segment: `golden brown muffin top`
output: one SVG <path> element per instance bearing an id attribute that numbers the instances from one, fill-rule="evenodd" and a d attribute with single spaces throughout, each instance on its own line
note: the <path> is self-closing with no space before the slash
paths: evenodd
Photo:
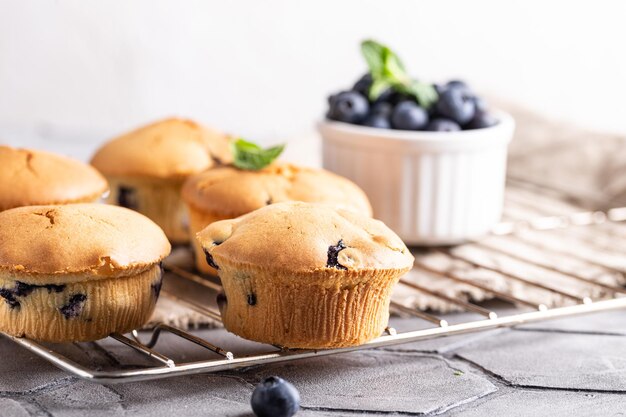
<path id="1" fill-rule="evenodd" d="M 230 167 L 219 167 L 191 176 L 183 186 L 182 195 L 186 203 L 200 211 L 214 213 L 222 216 L 233 217 L 245 214 L 270 204 L 288 201 L 299 201 L 329 204 L 334 207 L 352 210 L 371 217 L 372 211 L 369 201 L 363 191 L 349 180 L 324 170 L 302 167 L 284 163 L 275 163 L 259 171 L 248 171 Z"/>
<path id="2" fill-rule="evenodd" d="M 176 118 L 171 118 L 150 124 L 114 139 L 104 144 L 96 153 L 91 160 L 91 164 L 107 176 L 132 176 L 158 178 L 183 178 L 191 174 L 205 170 L 221 163 L 227 163 L 231 161 L 230 140 L 228 136 L 200 125 L 193 121 Z"/>
<path id="3" fill-rule="evenodd" d="M 100 204 L 73 204 L 65 205 L 31 206 L 12 209 L 0 213 L 0 271 L 7 271 L 18 277 L 27 274 L 49 274 L 67 276 L 73 274 L 84 274 L 83 279 L 95 279 L 116 276 L 126 276 L 145 271 L 162 260 L 171 251 L 170 243 L 160 228 L 148 218 L 134 211 L 116 206 Z M 75 277 L 71 280 L 79 280 L 81 277 Z"/>
<path id="4" fill-rule="evenodd" d="M 326 269 L 347 271 L 407 269 L 412 267 L 414 258 L 400 238 L 380 221 L 348 210 L 336 209 L 326 205 L 297 202 L 284 202 L 265 207 L 236 219 L 214 222 L 198 234 L 197 237 L 208 256 L 218 267 L 222 261 L 232 265 L 246 265 L 274 270 L 294 272 L 314 272 Z"/>
<path id="5" fill-rule="evenodd" d="M 100 197 L 108 188 L 107 183 L 103 176 L 92 167 L 79 161 L 63 156 L 47 152 L 24 149 L 19 149 L 7 146 L 0 146 L 0 211 L 16 207 L 39 204 L 59 204 L 92 201 Z"/>

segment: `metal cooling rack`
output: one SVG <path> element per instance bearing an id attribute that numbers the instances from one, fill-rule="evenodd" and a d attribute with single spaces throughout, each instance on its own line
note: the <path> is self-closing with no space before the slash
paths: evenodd
<path id="1" fill-rule="evenodd" d="M 498 272 L 506 279 L 558 295 L 568 302 L 565 307 L 549 308 L 545 303 L 536 303 L 507 291 L 490 287 L 486 284 L 467 279 L 457 273 L 441 271 L 416 259 L 415 268 L 418 272 L 427 273 L 474 287 L 516 307 L 512 314 L 510 308 L 506 316 L 484 305 L 479 305 L 458 297 L 453 297 L 417 284 L 407 279 L 401 279 L 399 285 L 435 298 L 462 310 L 480 315 L 482 319 L 454 324 L 429 312 L 421 311 L 392 299 L 391 310 L 412 316 L 426 322 L 429 327 L 400 333 L 388 327 L 384 335 L 361 346 L 326 350 L 291 350 L 268 345 L 266 352 L 251 354 L 236 354 L 190 332 L 164 324 L 157 324 L 147 336 L 134 331 L 130 335 L 113 334 L 108 339 L 118 342 L 148 358 L 152 365 L 140 366 L 120 366 L 111 370 L 98 369 L 78 363 L 58 350 L 29 339 L 3 335 L 72 375 L 91 381 L 106 384 L 149 380 L 198 373 L 213 372 L 359 350 L 390 346 L 433 338 L 565 317 L 626 307 L 626 289 L 618 285 L 600 282 L 561 268 L 558 262 L 550 263 L 532 261 L 523 257 L 516 259 L 543 269 L 556 272 L 569 279 L 584 283 L 603 296 L 597 299 L 570 293 L 552 282 L 535 282 L 521 275 L 504 271 L 496 267 L 480 263 L 460 255 L 450 248 L 433 249 L 453 259 L 458 259 L 477 267 Z M 555 232 L 561 229 L 580 228 L 597 228 L 594 232 L 597 236 L 626 240 L 626 211 L 625 207 L 602 212 L 575 212 L 560 216 L 546 216 L 525 220 L 505 221 L 494 229 L 493 234 L 519 239 L 524 230 Z M 164 332 L 206 349 L 206 358 L 198 361 L 176 361 L 155 349 Z M 220 285 L 185 269 L 174 266 L 166 266 L 166 270 L 189 284 L 205 291 L 219 292 Z M 161 295 L 215 321 L 220 321 L 219 312 L 212 306 L 180 297 L 165 288 Z M 582 260 L 610 273 L 625 274 L 625 268 L 587 258 Z M 579 259 L 576 254 L 549 248 L 542 248 L 557 257 Z M 473 243 L 488 253 L 498 253 L 499 248 L 481 246 L 481 242 Z M 618 248 L 618 253 L 626 256 L 626 247 Z M 510 258 L 518 255 L 506 252 Z"/>

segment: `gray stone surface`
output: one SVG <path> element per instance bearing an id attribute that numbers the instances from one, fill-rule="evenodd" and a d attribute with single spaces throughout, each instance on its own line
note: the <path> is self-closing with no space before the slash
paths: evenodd
<path id="1" fill-rule="evenodd" d="M 196 375 L 168 380 L 110 386 L 102 386 L 85 382 L 79 382 L 71 386 L 64 387 L 58 390 L 37 396 L 35 400 L 41 407 L 55 415 L 72 416 L 117 416 L 121 415 L 144 416 L 220 416 L 229 417 L 250 415 L 249 402 L 253 386 L 241 378 L 222 375 Z"/>
<path id="2" fill-rule="evenodd" d="M 544 330 L 553 332 L 558 331 L 597 334 L 605 334 L 626 335 L 626 314 L 621 314 L 613 312 L 603 312 L 594 314 L 581 316 L 573 318 L 554 320 L 530 324 L 518 327 L 521 329 Z"/>
<path id="3" fill-rule="evenodd" d="M 31 415 L 28 410 L 19 402 L 13 399 L 9 398 L 0 398 L 0 415 L 4 416 L 21 417 L 27 417 Z"/>
<path id="4" fill-rule="evenodd" d="M 12 341 L 0 336 L 0 358 L 4 358 L 0 363 L 0 395 L 4 396 L 19 393 L 29 392 L 34 393 L 44 390 L 53 388 L 71 383 L 74 379 L 35 355 L 16 345 Z"/>
<path id="5" fill-rule="evenodd" d="M 520 390 L 508 390 L 488 399 L 477 401 L 462 409 L 450 411 L 444 415 L 451 417 L 463 416 L 468 417 L 500 416 L 513 417 L 539 416 L 562 417 L 580 416 L 593 417 L 601 417 L 622 416 L 626 415 L 626 398 L 622 395 L 575 392 L 532 390 Z"/>
<path id="6" fill-rule="evenodd" d="M 626 392 L 626 337 L 569 333 L 552 333 L 540 331 L 521 331 L 511 330 L 493 338 L 483 339 L 460 348 L 454 354 L 475 364 L 479 367 L 515 385 L 522 386 L 543 387 Z"/>
<path id="7" fill-rule="evenodd" d="M 41 408 L 54 415 L 59 414 L 70 417 L 76 417 L 85 416 L 86 414 L 104 416 L 113 416 L 122 414 L 124 411 L 122 404 L 123 397 L 108 387 L 85 382 L 77 382 L 77 383 L 57 389 L 57 390 L 46 392 L 35 397 L 35 401 Z"/>
<path id="8" fill-rule="evenodd" d="M 89 383 L 70 377 L 6 339 L 0 339 L 0 354 L 9 360 L 0 361 L 0 416 L 108 417 L 113 416 L 252 416 L 249 401 L 254 386 L 263 377 L 276 374 L 289 380 L 301 391 L 303 408 L 297 415 L 301 417 L 373 416 L 379 415 L 514 416 L 537 415 L 564 416 L 611 416 L 626 412 L 626 340 L 623 310 L 525 326 L 517 330 L 502 329 L 479 333 L 440 338 L 382 349 L 327 356 L 224 373 L 188 376 L 150 382 L 103 386 Z M 116 342 L 108 341 L 97 346 L 93 344 L 55 346 L 84 364 L 101 368 L 138 365 L 146 360 Z M 258 352 L 269 347 L 236 338 L 221 329 L 199 331 L 201 336 L 239 352 Z M 159 342 L 158 349 L 180 360 L 201 360 L 211 355 L 191 345 L 165 337 Z M 394 318 L 392 325 L 401 330 L 425 326 L 421 320 Z M 463 320 L 470 318 L 459 315 L 455 319 Z"/>
<path id="9" fill-rule="evenodd" d="M 361 411 L 429 413 L 444 410 L 486 395 L 497 389 L 485 376 L 472 372 L 471 368 L 462 363 L 453 362 L 438 356 L 413 353 L 393 353 L 378 351 L 369 351 L 317 358 L 256 369 L 247 373 L 257 379 L 274 374 L 280 375 L 289 380 L 299 389 L 302 397 L 302 406 L 306 408 L 347 411 Z"/>

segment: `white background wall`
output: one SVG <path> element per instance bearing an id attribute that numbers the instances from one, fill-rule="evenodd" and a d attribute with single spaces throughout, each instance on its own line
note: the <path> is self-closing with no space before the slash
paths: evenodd
<path id="1" fill-rule="evenodd" d="M 114 0 L 0 0 L 0 140 L 19 144 L 43 138 L 45 147 L 51 147 L 46 138 L 76 140 L 86 152 L 108 137 L 155 118 L 173 114 L 189 116 L 258 141 L 275 142 L 309 132 L 316 118 L 322 116 L 327 93 L 351 84 L 365 69 L 357 45 L 362 38 L 373 37 L 390 44 L 401 55 L 414 75 L 435 81 L 458 76 L 471 81 L 479 91 L 523 104 L 544 113 L 585 126 L 626 133 L 626 2 L 616 1 L 380 0 L 224 0 L 218 1 Z"/>

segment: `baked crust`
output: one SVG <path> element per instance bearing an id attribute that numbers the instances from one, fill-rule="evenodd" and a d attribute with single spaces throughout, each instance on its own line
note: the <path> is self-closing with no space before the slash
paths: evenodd
<path id="1" fill-rule="evenodd" d="M 190 207 L 202 212 L 211 213 L 214 217 L 231 218 L 245 214 L 270 204 L 287 201 L 298 201 L 330 204 L 338 208 L 349 209 L 368 216 L 372 214 L 371 206 L 364 192 L 357 186 L 347 179 L 324 170 L 302 167 L 284 163 L 275 163 L 259 171 L 240 170 L 233 167 L 219 167 L 191 176 L 184 184 L 182 193 L 183 199 Z"/>
<path id="2" fill-rule="evenodd" d="M 190 120 L 175 118 L 169 118 L 148 125 L 111 140 L 102 146 L 92 158 L 91 164 L 107 176 L 132 176 L 160 178 L 185 177 L 212 167 L 221 163 L 227 163 L 231 161 L 230 138 L 223 133 L 209 129 Z"/>
<path id="3" fill-rule="evenodd" d="M 58 278 L 49 278 L 55 275 L 67 275 L 67 279 L 91 280 L 132 275 L 146 270 L 169 254 L 171 247 L 162 230 L 148 218 L 131 210 L 115 206 L 99 204 L 72 204 L 70 205 L 32 206 L 15 208 L 0 213 L 0 272 L 12 274 L 26 282 L 59 283 Z"/>
<path id="4" fill-rule="evenodd" d="M 48 152 L 14 148 L 7 146 L 0 146 L 0 211 L 27 205 L 60 204 L 97 201 L 108 188 L 107 181 L 96 169 L 79 161 L 60 155 Z"/>
<path id="5" fill-rule="evenodd" d="M 403 270 L 412 266 L 413 257 L 400 238 L 381 222 L 348 210 L 336 209 L 326 205 L 298 202 L 284 202 L 265 207 L 235 219 L 215 222 L 198 233 L 197 237 L 203 247 L 213 258 L 218 265 L 224 261 L 231 264 L 248 265 L 285 272 L 311 272 L 321 270 L 336 270 L 336 266 L 327 266 L 330 252 L 335 251 L 336 264 L 350 271 L 396 269 Z"/>

